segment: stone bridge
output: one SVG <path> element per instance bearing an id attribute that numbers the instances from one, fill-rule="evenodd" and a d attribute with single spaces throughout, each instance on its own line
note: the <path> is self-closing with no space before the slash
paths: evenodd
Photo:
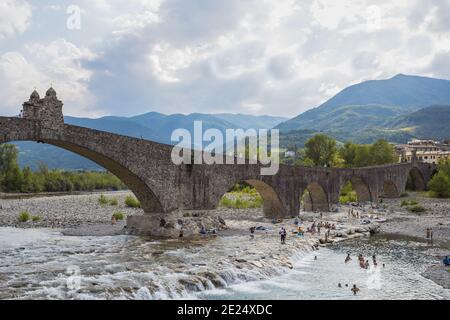
<path id="1" fill-rule="evenodd" d="M 63 123 L 62 102 L 57 99 L 56 93 L 51 87 L 42 100 L 37 92 L 33 92 L 29 101 L 24 103 L 22 117 L 0 117 L 0 143 L 19 141 L 33 141 L 50 144 L 70 151 L 90 159 L 111 172 L 123 181 L 140 201 L 143 209 L 147 214 L 166 213 L 179 209 L 213 209 L 217 207 L 222 196 L 237 182 L 246 182 L 256 188 L 263 198 L 265 216 L 276 218 L 297 216 L 300 210 L 301 196 L 308 191 L 305 203 L 308 209 L 316 211 L 329 211 L 332 206 L 338 203 L 340 190 L 347 181 L 351 181 L 360 202 L 369 201 L 377 202 L 381 197 L 398 197 L 403 193 L 409 176 L 415 190 L 425 190 L 428 182 L 435 170 L 435 166 L 416 162 L 350 169 L 281 165 L 277 174 L 272 176 L 264 176 L 260 174 L 261 165 L 255 164 L 175 165 L 171 160 L 172 146 L 116 134 L 70 125 Z"/>

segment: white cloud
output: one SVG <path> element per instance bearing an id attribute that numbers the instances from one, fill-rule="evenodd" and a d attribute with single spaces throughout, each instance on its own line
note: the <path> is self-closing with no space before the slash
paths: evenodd
<path id="1" fill-rule="evenodd" d="M 32 14 L 31 6 L 27 3 L 22 1 L 10 0 L 2 0 L 0 3 L 0 41 L 3 37 L 3 39 L 9 38 L 19 33 L 23 33 L 27 28 L 30 22 Z"/>
<path id="2" fill-rule="evenodd" d="M 66 109 L 70 114 L 79 115 L 96 115 L 98 111 L 93 109 L 94 97 L 87 86 L 91 76 L 91 72 L 82 66 L 81 61 L 91 59 L 95 56 L 87 49 L 81 49 L 63 39 L 59 39 L 46 45 L 34 43 L 26 46 L 25 53 L 15 52 L 7 52 L 0 56 L 0 97 L 3 103 L 2 111 L 11 114 L 18 113 L 21 105 L 28 97 L 33 88 L 37 88 L 42 96 L 51 84 L 56 89 L 59 96 L 66 104 Z"/>
<path id="3" fill-rule="evenodd" d="M 347 86 L 364 80 L 390 77 L 398 73 L 433 75 L 450 78 L 450 73 L 446 61 L 450 44 L 449 1 L 431 0 L 397 0 L 344 0 L 337 2 L 333 0 L 226 0 L 137 0 L 132 2 L 96 0 L 79 0 L 82 10 L 82 28 L 79 32 L 61 31 L 65 24 L 64 9 L 71 1 L 64 0 L 57 4 L 63 9 L 55 13 L 51 22 L 42 15 L 50 4 L 43 0 L 42 7 L 33 4 L 33 24 L 46 27 L 46 41 L 39 43 L 38 33 L 24 32 L 23 37 L 30 37 L 10 51 L 26 60 L 16 63 L 36 74 L 32 78 L 61 85 L 61 93 L 67 94 L 65 112 L 90 115 L 94 113 L 123 114 L 135 114 L 154 110 L 167 113 L 184 112 L 245 112 L 294 116 L 321 103 Z M 5 67 L 11 57 L 1 57 Z M 14 70 L 9 70 L 9 77 L 14 79 Z M 103 109 L 92 109 L 94 103 Z M 88 106 L 74 110 L 75 106 Z"/>

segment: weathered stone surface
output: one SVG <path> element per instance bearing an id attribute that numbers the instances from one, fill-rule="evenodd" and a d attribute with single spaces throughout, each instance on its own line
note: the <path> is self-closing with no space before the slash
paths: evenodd
<path id="1" fill-rule="evenodd" d="M 377 201 L 382 197 L 398 197 L 404 192 L 408 176 L 411 171 L 416 189 L 424 189 L 436 166 L 422 163 L 406 163 L 354 169 L 347 169 L 280 165 L 278 173 L 272 176 L 261 176 L 261 164 L 195 165 L 175 165 L 171 160 L 172 146 L 144 140 L 81 127 L 63 124 L 62 105 L 53 89 L 49 89 L 45 97 L 40 99 L 38 93 L 33 93 L 28 102 L 24 103 L 23 118 L 0 117 L 0 143 L 15 141 L 35 141 L 51 144 L 79 154 L 97 163 L 107 169 L 121 179 L 139 199 L 145 212 L 151 217 L 167 214 L 177 209 L 190 209 L 195 210 L 216 208 L 220 199 L 235 183 L 245 181 L 255 187 L 264 199 L 264 215 L 271 218 L 280 218 L 296 216 L 300 208 L 300 198 L 305 190 L 309 191 L 309 198 L 305 202 L 311 211 L 329 211 L 333 204 L 337 204 L 341 187 L 348 181 L 351 181 L 361 201 Z M 177 228 L 178 222 L 174 221 L 172 230 Z M 158 226 L 161 221 L 158 217 Z"/>

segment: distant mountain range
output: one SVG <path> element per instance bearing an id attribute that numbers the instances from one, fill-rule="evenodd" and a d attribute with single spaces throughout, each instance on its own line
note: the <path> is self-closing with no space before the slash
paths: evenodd
<path id="1" fill-rule="evenodd" d="M 370 143 L 381 137 L 392 142 L 405 142 L 412 137 L 438 139 L 443 139 L 449 137 L 450 122 L 448 113 L 450 104 L 450 81 L 416 76 L 409 76 L 400 74 L 390 79 L 366 81 L 346 88 L 318 107 L 307 111 L 294 118 L 282 123 L 277 126 L 282 133 L 282 142 L 285 146 L 294 144 L 301 146 L 306 137 L 311 135 L 311 130 L 315 132 L 323 132 L 330 135 L 343 142 L 349 140 L 361 143 Z"/>
<path id="2" fill-rule="evenodd" d="M 283 117 L 261 116 L 256 116 L 241 114 L 207 114 L 195 113 L 187 115 L 179 114 L 167 115 L 155 112 L 152 112 L 132 117 L 121 117 L 109 116 L 96 119 L 71 117 L 69 116 L 65 117 L 65 123 L 125 135 L 168 144 L 172 144 L 171 137 L 173 130 L 180 128 L 187 129 L 193 135 L 194 121 L 202 121 L 203 130 L 210 128 L 218 129 L 225 134 L 225 129 L 235 129 L 239 128 L 246 129 L 252 128 L 257 129 L 270 129 L 288 119 Z M 29 166 L 34 169 L 37 168 L 39 162 L 44 162 L 51 168 L 61 168 L 71 170 L 95 170 L 99 168 L 96 164 L 82 157 L 72 153 L 50 145 L 44 145 L 31 142 L 17 142 L 16 144 L 19 148 L 19 162 L 21 166 Z"/>
<path id="3" fill-rule="evenodd" d="M 450 81 L 417 76 L 399 75 L 386 80 L 372 80 L 349 86 L 321 105 L 305 112 L 289 120 L 283 117 L 255 116 L 240 114 L 209 114 L 195 113 L 187 115 L 179 114 L 168 115 L 152 112 L 132 117 L 119 117 L 109 116 L 96 119 L 68 117 L 65 118 L 66 123 L 150 140 L 168 144 L 172 143 L 170 139 L 174 129 L 183 128 L 193 133 L 193 122 L 200 119 L 203 123 L 203 129 L 216 128 L 224 133 L 226 129 L 249 128 L 259 129 L 264 128 L 269 129 L 275 127 L 280 129 L 281 147 L 295 146 L 300 147 L 311 137 L 320 131 L 336 138 L 339 142 L 352 141 L 358 143 L 371 143 L 380 138 L 396 143 L 403 143 L 412 138 L 423 138 L 441 140 L 450 137 Z M 28 142 L 17 143 L 20 149 L 19 161 L 21 165 L 29 165 L 34 168 L 40 160 L 52 168 L 77 169 L 98 169 L 98 166 L 86 159 L 49 145 L 44 145 Z"/>

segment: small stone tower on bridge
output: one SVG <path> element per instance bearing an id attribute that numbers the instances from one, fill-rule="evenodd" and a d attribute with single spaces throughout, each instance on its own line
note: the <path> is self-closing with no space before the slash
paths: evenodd
<path id="1" fill-rule="evenodd" d="M 23 118 L 27 119 L 40 120 L 43 127 L 56 130 L 61 129 L 64 124 L 64 121 L 62 109 L 63 105 L 62 101 L 57 99 L 56 91 L 52 88 L 47 90 L 45 97 L 41 99 L 37 91 L 33 91 L 31 95 L 29 100 L 23 104 Z"/>

